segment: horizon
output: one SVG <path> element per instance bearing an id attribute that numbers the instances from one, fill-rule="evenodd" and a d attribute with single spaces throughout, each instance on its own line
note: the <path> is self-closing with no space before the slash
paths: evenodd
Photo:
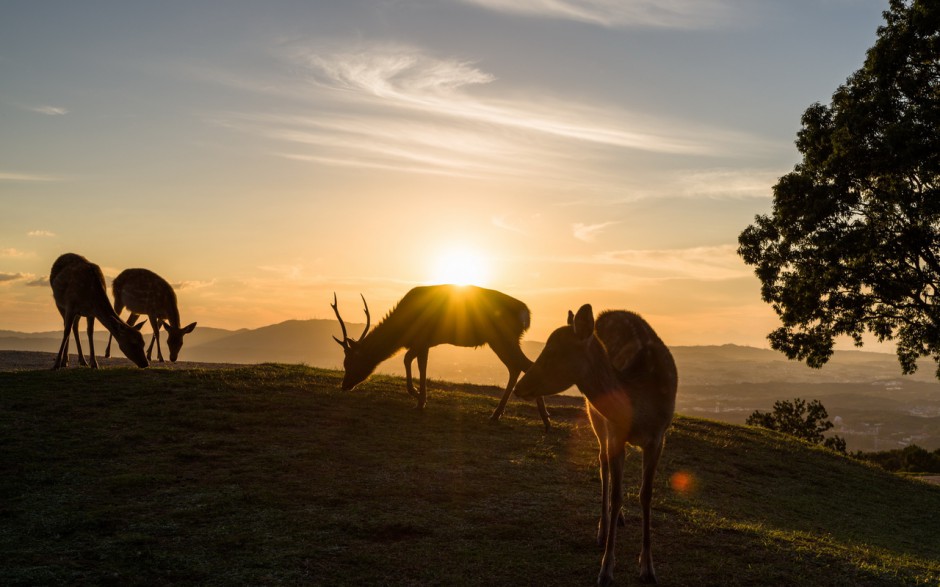
<path id="1" fill-rule="evenodd" d="M 320 3 L 208 1 L 172 7 L 101 2 L 17 3 L 0 23 L 0 117 L 5 123 L 0 145 L 0 329 L 39 333 L 63 328 L 48 285 L 49 268 L 58 255 L 74 251 L 100 266 L 109 280 L 128 267 L 150 268 L 176 287 L 182 320 L 226 329 L 257 328 L 293 319 L 330 319 L 334 290 L 345 315 L 356 321 L 363 293 L 375 316 L 383 316 L 412 286 L 463 281 L 502 291 L 527 303 L 534 317 L 526 338 L 543 341 L 580 304 L 633 310 L 644 316 L 670 346 L 736 345 L 763 348 L 779 319 L 760 297 L 759 281 L 736 254 L 737 236 L 756 216 L 770 211 L 773 184 L 800 160 L 794 143 L 804 109 L 829 97 L 863 62 L 888 2 L 863 0 L 786 3 L 721 0 L 700 3 L 602 2 L 510 3 L 488 0 Z"/>

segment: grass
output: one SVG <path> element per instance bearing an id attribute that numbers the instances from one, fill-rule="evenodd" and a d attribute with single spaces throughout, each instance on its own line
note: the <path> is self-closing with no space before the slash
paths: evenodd
<path id="1" fill-rule="evenodd" d="M 592 585 L 601 557 L 593 541 L 599 506 L 595 440 L 578 404 L 560 399 L 550 405 L 556 427 L 545 434 L 532 404 L 512 402 L 499 425 L 488 424 L 498 389 L 434 382 L 426 412 L 417 414 L 400 378 L 376 377 L 355 392 L 339 391 L 340 373 L 301 366 L 270 364 L 217 370 L 110 369 L 0 373 L 0 582 L 4 585 L 262 585 Z M 765 431 L 678 416 L 668 439 L 654 494 L 654 556 L 663 585 L 940 585 L 940 487 L 901 477 Z M 640 534 L 637 503 L 639 453 L 629 455 L 626 477 L 627 525 L 619 535 L 616 577 L 620 585 L 635 585 Z"/>

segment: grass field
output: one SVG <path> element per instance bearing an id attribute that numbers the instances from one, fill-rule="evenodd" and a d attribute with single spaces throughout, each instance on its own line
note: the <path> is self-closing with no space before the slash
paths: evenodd
<path id="1" fill-rule="evenodd" d="M 601 556 L 594 542 L 599 496 L 595 440 L 576 400 L 550 404 L 556 427 L 545 434 L 532 404 L 512 402 L 500 425 L 488 424 L 498 389 L 433 382 L 427 411 L 416 413 L 400 379 L 378 377 L 352 393 L 339 391 L 340 373 L 298 366 L 270 364 L 226 369 L 80 369 L 0 373 L 0 585 L 589 585 L 594 583 Z M 668 438 L 654 497 L 654 556 L 662 585 L 940 585 L 940 487 L 896 476 L 768 432 L 678 416 Z M 639 453 L 628 456 L 626 525 L 618 540 L 617 584 L 637 584 Z"/>

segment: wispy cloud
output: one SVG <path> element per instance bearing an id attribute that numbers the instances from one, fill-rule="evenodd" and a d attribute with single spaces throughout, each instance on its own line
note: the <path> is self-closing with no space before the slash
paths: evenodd
<path id="1" fill-rule="evenodd" d="M 703 29 L 729 25 L 740 19 L 743 2 L 736 6 L 727 0 L 462 0 L 466 3 L 477 5 L 495 11 L 544 18 L 572 20 L 612 28 L 644 28 Z"/>
<path id="2" fill-rule="evenodd" d="M 27 256 L 27 253 L 18 249 L 9 247 L 7 248 L 0 248 L 0 257 L 11 258 L 21 258 Z"/>
<path id="3" fill-rule="evenodd" d="M 692 171 L 679 174 L 676 183 L 676 191 L 678 195 L 729 198 L 769 198 L 772 194 L 772 187 L 786 171 L 763 169 L 711 169 Z"/>
<path id="4" fill-rule="evenodd" d="M 51 181 L 58 181 L 58 178 L 47 176 L 10 172 L 0 170 L 0 181 L 36 182 Z"/>
<path id="5" fill-rule="evenodd" d="M 38 106 L 28 107 L 28 109 L 34 112 L 45 115 L 52 116 L 61 116 L 66 114 L 69 112 L 67 108 L 62 107 L 47 105 L 42 105 Z"/>
<path id="6" fill-rule="evenodd" d="M 291 107 L 277 113 L 214 113 L 207 118 L 219 125 L 284 144 L 274 155 L 327 165 L 388 169 L 404 172 L 461 176 L 534 179 L 556 185 L 587 184 L 609 185 L 620 180 L 598 171 L 610 160 L 627 156 L 623 151 L 706 157 L 755 152 L 768 146 L 754 136 L 631 112 L 604 104 L 588 104 L 555 99 L 543 92 L 536 101 L 512 94 L 512 85 L 502 82 L 475 61 L 436 56 L 406 45 L 368 44 L 338 50 L 296 42 L 281 49 L 292 71 L 307 74 L 259 82 L 254 87 L 247 81 L 209 72 L 204 76 L 238 88 L 273 94 L 290 101 Z"/>
<path id="7" fill-rule="evenodd" d="M 500 229 L 524 235 L 528 235 L 528 232 L 524 229 L 519 220 L 509 218 L 507 215 L 496 215 L 491 218 L 491 224 Z"/>
<path id="8" fill-rule="evenodd" d="M 51 231 L 43 230 L 34 230 L 27 232 L 27 236 L 32 237 L 46 238 L 50 237 L 54 237 L 57 235 Z"/>
<path id="9" fill-rule="evenodd" d="M 604 229 L 612 225 L 617 224 L 617 221 L 611 221 L 602 223 L 592 224 L 576 223 L 572 225 L 573 235 L 576 239 L 586 242 L 594 242 L 598 236 L 602 233 Z"/>
<path id="10" fill-rule="evenodd" d="M 620 123 L 608 124 L 610 115 L 598 109 L 579 104 L 551 103 L 549 99 L 538 103 L 479 98 L 469 90 L 474 87 L 495 82 L 496 78 L 470 62 L 429 56 L 414 48 L 393 46 L 367 48 L 359 51 L 326 53 L 315 52 L 297 57 L 309 65 L 316 79 L 322 86 L 343 91 L 348 99 L 356 99 L 386 107 L 417 111 L 424 115 L 507 128 L 560 138 L 616 147 L 668 153 L 706 153 L 706 146 L 700 142 L 700 137 L 683 136 L 679 133 L 658 132 L 636 120 L 629 121 L 630 113 L 620 113 Z"/>
<path id="11" fill-rule="evenodd" d="M 37 277 L 29 275 L 25 285 L 31 287 L 49 287 L 50 285 L 49 276 L 43 276 Z"/>
<path id="12" fill-rule="evenodd" d="M 621 267 L 642 278 L 715 280 L 734 279 L 748 276 L 752 273 L 736 253 L 737 245 L 727 245 L 694 247 L 682 249 L 639 249 L 608 251 L 586 256 L 558 257 L 558 262 L 588 265 L 611 266 Z"/>
<path id="13" fill-rule="evenodd" d="M 0 272 L 0 283 L 10 282 L 22 279 L 28 276 L 22 273 L 14 273 Z"/>
<path id="14" fill-rule="evenodd" d="M 187 280 L 176 282 L 171 285 L 176 291 L 184 290 L 194 290 L 207 288 L 215 285 L 217 280 L 214 279 L 209 281 Z"/>

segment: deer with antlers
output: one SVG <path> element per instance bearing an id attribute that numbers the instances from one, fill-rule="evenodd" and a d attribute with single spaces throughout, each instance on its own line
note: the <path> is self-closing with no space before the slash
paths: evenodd
<path id="1" fill-rule="evenodd" d="M 370 333 L 370 316 L 367 303 L 362 295 L 366 317 L 365 329 L 357 340 L 349 338 L 338 308 L 335 294 L 332 306 L 342 330 L 343 339 L 334 338 L 343 348 L 345 355 L 342 389 L 350 390 L 367 378 L 381 362 L 389 358 L 402 348 L 406 349 L 404 360 L 408 393 L 417 398 L 417 409 L 424 409 L 427 400 L 426 377 L 429 348 L 443 344 L 467 347 L 489 346 L 509 371 L 509 381 L 501 399 L 490 420 L 499 421 L 520 374 L 533 364 L 520 349 L 520 338 L 530 325 L 530 311 L 524 303 L 498 291 L 474 286 L 436 285 L 412 288 Z M 538 397 L 537 406 L 545 428 L 550 429 L 549 416 L 542 399 Z M 412 379 L 412 364 L 416 358 L 418 363 L 419 385 L 416 391 Z"/>
<path id="2" fill-rule="evenodd" d="M 574 316 L 570 311 L 567 325 L 557 329 L 550 335 L 542 352 L 516 386 L 515 394 L 528 399 L 558 393 L 575 384 L 585 397 L 590 421 L 598 441 L 601 484 L 601 512 L 596 541 L 604 550 L 598 585 L 610 585 L 613 581 L 616 533 L 623 499 L 623 471 L 626 443 L 639 447 L 643 454 L 641 490 L 639 495 L 642 512 L 642 547 L 640 557 L 640 581 L 656 583 L 651 551 L 650 522 L 653 479 L 663 447 L 665 434 L 673 418 L 678 379 L 675 363 L 669 350 L 645 320 L 635 313 L 624 311 L 606 311 L 595 320 L 591 306 L 586 304 Z"/>
<path id="3" fill-rule="evenodd" d="M 106 329 L 116 338 L 123 353 L 138 366 L 142 368 L 149 366 L 143 350 L 144 342 L 139 330 L 122 321 L 112 308 L 107 296 L 104 277 L 100 267 L 78 254 L 66 253 L 57 258 L 50 271 L 50 283 L 57 308 L 63 318 L 64 326 L 63 339 L 52 369 L 67 367 L 70 333 L 74 334 L 80 366 L 88 366 L 82 351 L 78 330 L 78 324 L 81 317 L 86 317 L 90 367 L 99 368 L 95 355 L 93 335 L 95 319 L 99 320 Z"/>
<path id="4" fill-rule="evenodd" d="M 167 344 L 171 362 L 175 362 L 183 344 L 183 336 L 192 332 L 196 326 L 196 322 L 180 328 L 180 316 L 175 292 L 167 281 L 152 271 L 140 268 L 133 268 L 122 271 L 114 280 L 112 287 L 114 298 L 114 310 L 119 315 L 125 307 L 131 312 L 127 323 L 133 326 L 141 315 L 148 315 L 153 334 L 147 350 L 147 358 L 151 359 L 153 346 L 156 342 L 158 361 L 164 362 L 160 342 L 160 327 L 167 331 Z M 111 337 L 104 353 L 106 357 L 110 356 Z"/>

